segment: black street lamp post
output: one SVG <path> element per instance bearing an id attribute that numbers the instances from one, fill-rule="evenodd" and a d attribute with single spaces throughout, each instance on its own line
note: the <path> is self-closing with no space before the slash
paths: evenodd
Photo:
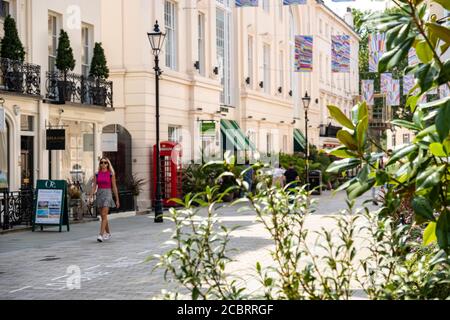
<path id="1" fill-rule="evenodd" d="M 309 123 L 308 114 L 308 109 L 311 101 L 311 97 L 310 96 L 309 97 L 307 91 L 302 99 L 303 104 L 305 112 L 305 126 L 306 152 L 306 159 L 305 163 L 306 163 L 305 169 L 305 173 L 306 177 L 305 179 L 307 186 L 308 189 L 309 187 L 309 162 L 308 164 L 309 156 L 309 152 L 308 131 L 308 121 Z"/>
<path id="2" fill-rule="evenodd" d="M 161 175 L 160 150 L 159 121 L 160 117 L 159 108 L 159 78 L 162 73 L 162 71 L 159 66 L 159 55 L 163 45 L 165 38 L 166 34 L 161 32 L 159 28 L 158 21 L 156 21 L 153 32 L 148 34 L 149 39 L 155 59 L 155 81 L 156 111 L 156 176 L 157 182 L 156 180 L 155 209 L 155 217 L 154 222 L 159 223 L 163 223 L 163 212 L 161 194 Z"/>

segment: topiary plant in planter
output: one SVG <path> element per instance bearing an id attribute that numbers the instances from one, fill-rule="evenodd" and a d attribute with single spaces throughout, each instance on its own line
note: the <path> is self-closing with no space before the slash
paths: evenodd
<path id="1" fill-rule="evenodd" d="M 59 39 L 57 51 L 56 64 L 57 69 L 63 74 L 64 80 L 62 81 L 58 81 L 59 102 L 64 103 L 65 101 L 69 101 L 75 89 L 74 88 L 71 82 L 67 82 L 67 76 L 68 72 L 74 70 L 76 62 L 73 55 L 73 51 L 70 44 L 70 40 L 67 33 L 61 28 Z"/>
<path id="2" fill-rule="evenodd" d="M 96 84 L 95 87 L 91 88 L 92 92 L 93 102 L 94 105 L 106 106 L 107 89 L 101 86 L 99 82 L 106 80 L 109 76 L 109 68 L 107 67 L 107 63 L 104 51 L 102 47 L 101 43 L 95 43 L 94 52 L 93 57 L 91 62 L 90 75 L 94 79 Z"/>
<path id="3" fill-rule="evenodd" d="M 15 20 L 9 15 L 4 19 L 4 37 L 1 39 L 0 46 L 1 44 L 0 55 L 2 59 L 1 66 L 3 74 L 3 83 L 5 86 L 6 90 L 12 91 L 21 92 L 23 88 L 23 82 L 24 76 L 21 67 L 25 57 L 25 53 L 24 48 L 20 40 L 16 26 Z"/>

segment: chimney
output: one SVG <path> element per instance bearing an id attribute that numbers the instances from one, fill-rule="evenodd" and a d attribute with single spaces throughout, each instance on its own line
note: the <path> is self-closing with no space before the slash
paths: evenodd
<path id="1" fill-rule="evenodd" d="M 347 7 L 347 11 L 344 16 L 344 20 L 349 26 L 353 28 L 354 27 L 354 23 L 353 16 L 351 10 L 351 8 L 349 7 Z"/>

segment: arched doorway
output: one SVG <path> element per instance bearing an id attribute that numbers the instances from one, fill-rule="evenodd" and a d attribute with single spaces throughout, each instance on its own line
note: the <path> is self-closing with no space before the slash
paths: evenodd
<path id="1" fill-rule="evenodd" d="M 103 156 L 109 158 L 116 172 L 117 185 L 119 190 L 121 201 L 121 211 L 132 210 L 134 209 L 134 203 L 133 196 L 130 190 L 130 180 L 132 176 L 132 138 L 130 133 L 123 126 L 116 124 L 110 124 L 112 125 L 105 126 L 102 131 L 104 133 L 110 133 L 117 134 L 117 152 L 103 152 Z"/>

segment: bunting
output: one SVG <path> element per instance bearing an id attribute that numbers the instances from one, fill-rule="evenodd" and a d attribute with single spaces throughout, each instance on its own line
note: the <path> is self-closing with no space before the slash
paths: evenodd
<path id="1" fill-rule="evenodd" d="M 287 5 L 300 4 L 307 4 L 307 0 L 283 0 L 283 5 Z"/>
<path id="2" fill-rule="evenodd" d="M 362 80 L 362 88 L 363 100 L 367 102 L 365 103 L 370 106 L 374 105 L 374 80 Z"/>
<path id="3" fill-rule="evenodd" d="M 305 36 L 299 35 L 295 37 L 295 49 L 294 72 L 311 72 L 313 68 L 313 36 Z"/>
<path id="4" fill-rule="evenodd" d="M 380 76 L 380 93 L 388 93 L 389 89 L 390 90 L 392 83 L 392 74 L 390 73 L 382 73 Z"/>
<path id="5" fill-rule="evenodd" d="M 336 36 L 332 36 L 332 72 L 337 72 L 350 73 L 350 35 L 338 35 Z"/>
<path id="6" fill-rule="evenodd" d="M 368 38 L 369 48 L 369 72 L 378 72 L 378 63 L 385 51 L 385 35 L 384 33 L 378 34 L 369 34 L 369 40 Z"/>
<path id="7" fill-rule="evenodd" d="M 403 77 L 403 95 L 408 95 L 410 90 L 414 87 L 415 83 L 415 80 L 413 75 L 409 74 Z"/>
<path id="8" fill-rule="evenodd" d="M 408 62 L 409 66 L 415 65 L 419 63 L 419 61 L 414 48 L 410 48 L 408 52 Z"/>
<path id="9" fill-rule="evenodd" d="M 387 99 L 386 104 L 389 106 L 396 106 L 400 105 L 400 81 L 399 79 L 395 79 L 391 81 L 391 85 L 390 89 L 387 94 Z"/>
<path id="10" fill-rule="evenodd" d="M 235 3 L 236 7 L 258 7 L 258 0 L 236 0 Z"/>

